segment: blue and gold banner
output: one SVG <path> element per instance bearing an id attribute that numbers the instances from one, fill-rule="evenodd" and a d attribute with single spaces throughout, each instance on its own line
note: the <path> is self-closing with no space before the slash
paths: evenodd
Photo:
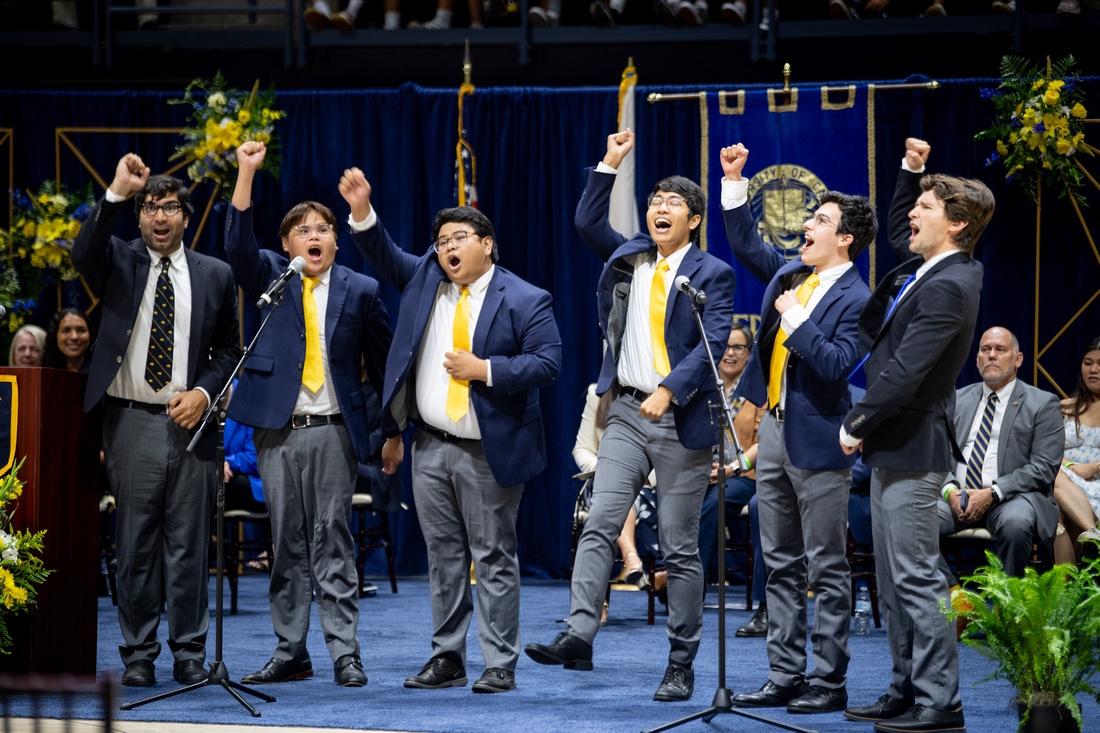
<path id="1" fill-rule="evenodd" d="M 18 420 L 18 386 L 16 377 L 12 375 L 0 375 L 0 476 L 7 474 L 14 464 L 16 435 Z"/>
<path id="2" fill-rule="evenodd" d="M 721 211 L 721 148 L 741 142 L 751 151 L 743 175 L 749 179 L 748 202 L 762 239 L 790 259 L 798 255 L 803 243 L 803 225 L 818 207 L 820 196 L 827 190 L 874 197 L 874 88 L 865 84 L 840 87 L 812 87 L 707 93 L 701 116 L 701 176 L 708 199 L 707 223 L 703 243 L 710 253 L 732 264 L 737 274 L 735 315 L 755 330 L 765 286 L 734 260 L 724 232 Z M 865 279 L 873 272 L 874 244 L 868 255 L 861 255 L 856 263 Z"/>

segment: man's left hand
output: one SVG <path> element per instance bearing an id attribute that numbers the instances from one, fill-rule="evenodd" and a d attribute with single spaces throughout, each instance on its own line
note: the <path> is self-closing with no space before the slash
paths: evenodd
<path id="1" fill-rule="evenodd" d="M 171 398 L 168 404 L 169 409 L 168 413 L 175 423 L 189 430 L 197 425 L 208 405 L 207 398 L 201 390 L 194 389 L 178 394 Z"/>
<path id="2" fill-rule="evenodd" d="M 970 524 L 976 523 L 982 519 L 985 515 L 993 506 L 993 492 L 992 488 L 968 490 L 968 502 L 966 510 L 958 515 L 959 521 Z"/>
<path id="3" fill-rule="evenodd" d="M 661 386 L 641 404 L 639 411 L 642 417 L 651 420 L 656 420 L 663 416 L 670 406 L 673 393 L 667 387 Z"/>
<path id="4" fill-rule="evenodd" d="M 464 381 L 487 381 L 487 362 L 468 351 L 457 350 L 453 352 L 446 352 L 444 366 L 447 371 L 454 379 Z"/>

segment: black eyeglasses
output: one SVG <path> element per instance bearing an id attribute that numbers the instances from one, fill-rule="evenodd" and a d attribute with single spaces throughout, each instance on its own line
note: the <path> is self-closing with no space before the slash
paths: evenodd
<path id="1" fill-rule="evenodd" d="M 431 245 L 434 251 L 438 253 L 441 250 L 445 249 L 452 243 L 459 248 L 463 247 L 471 237 L 475 237 L 479 236 L 475 232 L 469 231 L 461 231 L 455 233 L 449 237 L 442 237 L 432 241 Z"/>
<path id="2" fill-rule="evenodd" d="M 726 351 L 731 351 L 735 354 L 744 354 L 749 350 L 749 346 L 740 344 L 728 344 L 726 347 Z"/>
<path id="3" fill-rule="evenodd" d="M 163 211 L 166 217 L 172 217 L 178 215 L 182 210 L 182 205 L 176 201 L 170 201 L 163 204 L 158 204 L 151 202 L 146 202 L 141 205 L 140 209 L 142 214 L 148 217 L 155 217 L 158 211 Z"/>

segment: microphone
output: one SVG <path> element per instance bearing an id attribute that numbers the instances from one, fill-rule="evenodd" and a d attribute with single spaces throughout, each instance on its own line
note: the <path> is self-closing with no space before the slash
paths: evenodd
<path id="1" fill-rule="evenodd" d="M 696 304 L 704 304 L 708 301 L 705 292 L 697 289 L 692 286 L 688 277 L 682 275 L 675 278 L 674 283 L 674 287 L 684 293 Z"/>
<path id="2" fill-rule="evenodd" d="M 286 270 L 275 280 L 270 284 L 267 290 L 256 303 L 256 308 L 261 308 L 272 303 L 282 292 L 285 288 L 288 282 L 295 274 L 299 274 L 304 269 L 306 262 L 305 257 L 296 256 L 289 264 Z"/>

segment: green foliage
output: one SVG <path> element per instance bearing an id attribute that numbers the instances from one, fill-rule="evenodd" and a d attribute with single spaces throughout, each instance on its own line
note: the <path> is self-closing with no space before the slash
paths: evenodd
<path id="1" fill-rule="evenodd" d="M 40 556 L 44 548 L 45 529 L 34 533 L 27 531 L 16 531 L 12 528 L 11 517 L 15 509 L 8 506 L 21 495 L 23 484 L 16 476 L 24 461 L 21 460 L 12 470 L 0 478 L 0 654 L 9 654 L 13 642 L 7 626 L 8 619 L 15 614 L 26 612 L 30 606 L 35 604 L 38 588 L 53 571 L 46 569 Z"/>
<path id="2" fill-rule="evenodd" d="M 982 681 L 1005 679 L 1016 688 L 1018 701 L 1028 706 L 1062 704 L 1073 713 L 1080 728 L 1084 729 L 1074 695 L 1083 692 L 1100 699 L 1100 692 L 1091 680 L 1100 667 L 1100 586 L 1097 581 L 1100 560 L 1095 559 L 1081 567 L 1058 565 L 1040 575 L 1032 568 L 1027 568 L 1023 577 L 1008 576 L 997 556 L 987 550 L 988 566 L 979 568 L 974 575 L 963 578 L 965 589 L 954 600 L 957 610 L 941 600 L 941 606 L 951 621 L 960 617 L 971 621 L 960 639 L 963 643 L 999 663 L 998 669 Z"/>

